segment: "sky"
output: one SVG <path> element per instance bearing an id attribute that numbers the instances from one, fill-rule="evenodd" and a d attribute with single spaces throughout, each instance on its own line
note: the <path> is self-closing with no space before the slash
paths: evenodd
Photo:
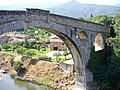
<path id="1" fill-rule="evenodd" d="M 34 3 L 40 4 L 41 6 L 45 6 L 45 4 L 47 8 L 48 6 L 54 4 L 58 4 L 65 3 L 70 1 L 72 0 L 0 0 L 0 6 L 13 5 L 21 4 Z M 106 5 L 111 5 L 120 4 L 120 0 L 75 0 L 81 3 L 86 3 L 93 4 Z"/>

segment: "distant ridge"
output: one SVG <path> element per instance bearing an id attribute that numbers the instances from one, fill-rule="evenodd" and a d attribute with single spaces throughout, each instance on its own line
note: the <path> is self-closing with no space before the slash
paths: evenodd
<path id="1" fill-rule="evenodd" d="M 79 17 L 88 18 L 92 15 L 91 14 L 94 16 L 101 14 L 112 15 L 117 14 L 115 13 L 120 12 L 120 7 L 116 6 L 101 5 L 91 4 L 82 4 L 76 1 L 70 1 L 70 2 L 63 4 L 57 5 L 49 8 L 52 13 L 61 14 L 62 15 L 74 17 Z"/>
<path id="2" fill-rule="evenodd" d="M 80 17 L 84 18 L 88 18 L 92 15 L 91 14 L 94 16 L 102 14 L 110 15 L 114 15 L 118 12 L 120 12 L 120 4 L 118 4 L 114 6 L 103 5 L 89 4 L 82 4 L 74 0 L 71 1 L 63 4 L 55 3 L 50 4 L 52 3 L 41 4 L 43 3 L 28 3 L 18 4 L 12 5 L 0 6 L 0 10 L 22 10 L 26 8 L 34 8 L 45 9 L 50 10 L 50 12 L 66 16 L 74 17 L 76 18 Z"/>
<path id="3" fill-rule="evenodd" d="M 120 4 L 118 4 L 114 6 L 120 7 Z"/>

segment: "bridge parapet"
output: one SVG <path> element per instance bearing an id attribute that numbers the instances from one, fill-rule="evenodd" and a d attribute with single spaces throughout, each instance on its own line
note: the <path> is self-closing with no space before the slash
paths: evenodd
<path id="1" fill-rule="evenodd" d="M 51 12 L 48 10 L 37 9 L 33 9 L 27 8 L 26 11 L 28 14 L 33 15 L 47 15 Z"/>
<path id="2" fill-rule="evenodd" d="M 11 22 L 16 21 L 25 20 L 25 16 L 26 12 L 24 11 L 17 11 L 19 10 L 15 11 L 11 11 L 5 10 L 0 10 L 0 25 Z"/>
<path id="3" fill-rule="evenodd" d="M 85 29 L 89 31 L 97 32 L 101 32 L 106 33 L 109 31 L 105 30 L 109 27 L 101 24 L 99 24 L 92 22 L 91 22 L 84 20 L 80 20 L 76 18 L 69 17 L 55 14 L 50 14 L 50 20 L 53 22 L 60 24 L 67 25 L 71 27 L 75 27 L 79 29 Z"/>
<path id="4" fill-rule="evenodd" d="M 26 21 L 28 21 L 28 26 L 30 27 L 35 25 L 35 26 L 41 23 L 48 22 L 48 18 L 49 18 L 50 11 L 46 10 L 36 9 L 31 9 L 27 8 L 26 11 Z"/>
<path id="5" fill-rule="evenodd" d="M 50 13 L 50 11 L 48 10 L 34 9 L 28 8 L 24 11 L 20 10 L 11 11 L 7 10 L 0 10 L 0 25 L 11 22 L 18 21 L 24 21 L 26 23 L 30 23 L 32 22 L 34 24 L 36 22 L 40 23 L 45 22 L 50 22 L 57 23 L 63 25 L 78 28 L 75 30 L 83 29 L 91 31 L 96 32 L 108 33 L 108 29 L 109 30 L 107 26 L 103 25 L 90 22 L 89 21 L 81 20 L 75 18 L 59 15 Z"/>

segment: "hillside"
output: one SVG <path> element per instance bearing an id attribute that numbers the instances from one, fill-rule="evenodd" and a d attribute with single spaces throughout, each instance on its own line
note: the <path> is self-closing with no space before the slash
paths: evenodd
<path id="1" fill-rule="evenodd" d="M 120 7 L 120 4 L 118 4 L 114 6 Z"/>
<path id="2" fill-rule="evenodd" d="M 70 2 L 63 4 L 62 4 L 49 8 L 52 13 L 61 14 L 62 15 L 74 17 L 82 17 L 87 18 L 85 17 L 89 18 L 92 13 L 94 17 L 95 16 L 101 14 L 113 15 L 118 12 L 120 12 L 120 7 L 112 6 L 102 5 L 88 4 L 82 4 L 76 1 L 70 1 Z"/>
<path id="3" fill-rule="evenodd" d="M 92 15 L 90 14 L 93 14 L 93 16 L 99 15 L 100 14 L 113 15 L 118 12 L 120 12 L 120 4 L 116 4 L 115 6 L 102 5 L 90 4 L 83 4 L 78 2 L 74 0 L 63 4 L 57 3 L 45 3 L 47 4 L 39 3 L 35 3 L 37 2 L 31 3 L 26 3 L 20 4 L 10 5 L 0 6 L 0 10 L 6 10 L 4 9 L 11 10 L 21 10 L 27 8 L 34 8 L 45 9 L 49 10 L 53 13 L 59 14 L 61 15 L 73 17 L 77 17 L 77 18 L 79 17 L 88 18 Z"/>

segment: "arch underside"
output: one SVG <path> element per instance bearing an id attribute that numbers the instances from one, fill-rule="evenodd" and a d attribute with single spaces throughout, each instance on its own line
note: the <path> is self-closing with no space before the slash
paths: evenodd
<path id="1" fill-rule="evenodd" d="M 71 28 L 67 27 L 69 26 L 64 26 L 56 24 L 51 23 L 53 24 L 49 26 L 51 27 L 46 26 L 48 27 L 42 26 L 43 27 L 39 26 L 32 26 L 34 27 L 44 29 L 56 35 L 61 39 L 62 39 L 65 44 L 66 44 L 70 51 L 72 55 L 75 67 L 76 84 L 76 85 L 82 89 L 83 90 L 85 90 L 86 86 L 86 77 L 85 70 L 85 66 L 84 62 L 80 53 L 80 51 L 79 46 L 78 48 L 76 41 L 75 43 L 75 38 L 74 34 L 71 34 L 71 31 L 68 31 L 73 29 L 73 27 Z"/>

